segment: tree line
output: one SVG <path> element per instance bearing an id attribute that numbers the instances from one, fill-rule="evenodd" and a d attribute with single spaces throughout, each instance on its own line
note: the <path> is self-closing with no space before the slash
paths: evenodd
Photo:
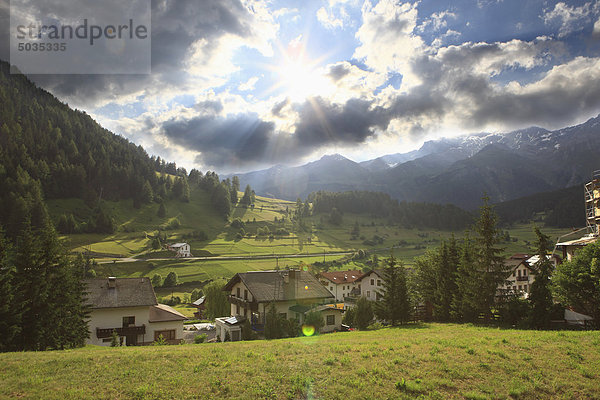
<path id="1" fill-rule="evenodd" d="M 353 213 L 368 214 L 374 217 L 386 218 L 407 228 L 431 228 L 443 230 L 457 230 L 464 229 L 472 223 L 473 215 L 467 211 L 450 204 L 442 205 L 426 203 L 404 202 L 399 202 L 385 193 L 364 191 L 351 191 L 338 193 L 319 191 L 311 193 L 306 200 L 312 204 L 312 210 L 314 214 L 321 213 L 331 214 L 331 221 L 341 221 L 342 213 Z"/>

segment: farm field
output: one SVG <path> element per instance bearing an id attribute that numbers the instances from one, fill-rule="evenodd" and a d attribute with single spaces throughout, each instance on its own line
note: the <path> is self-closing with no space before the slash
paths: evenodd
<path id="1" fill-rule="evenodd" d="M 250 398 L 273 399 L 362 399 L 366 397 L 376 399 L 400 398 L 463 399 L 600 399 L 600 338 L 597 332 L 522 331 L 449 324 L 423 324 L 397 328 L 385 328 L 377 331 L 349 332 L 281 340 L 135 348 L 86 348 L 62 351 L 6 353 L 0 355 L 0 398 L 66 399 L 73 398 L 116 399 L 132 398 L 143 399 Z"/>

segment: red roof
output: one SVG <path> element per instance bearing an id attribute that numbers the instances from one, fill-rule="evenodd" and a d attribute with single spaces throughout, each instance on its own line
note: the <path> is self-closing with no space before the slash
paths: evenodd
<path id="1" fill-rule="evenodd" d="M 364 275 L 361 271 L 357 270 L 349 270 L 345 271 L 337 271 L 325 272 L 321 273 L 321 276 L 336 284 L 341 283 L 352 283 L 360 279 Z"/>

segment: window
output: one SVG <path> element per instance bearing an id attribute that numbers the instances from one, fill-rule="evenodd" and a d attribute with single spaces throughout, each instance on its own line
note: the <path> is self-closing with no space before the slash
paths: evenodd
<path id="1" fill-rule="evenodd" d="M 513 290 L 516 291 L 517 287 L 515 286 L 513 286 Z"/>
<path id="2" fill-rule="evenodd" d="M 334 288 L 333 290 L 333 287 L 330 287 L 330 291 L 333 292 Z"/>
<path id="3" fill-rule="evenodd" d="M 515 277 L 516 273 L 517 272 L 513 271 L 512 276 Z"/>
<path id="4" fill-rule="evenodd" d="M 236 315 L 240 315 L 240 309 L 239 305 L 236 305 Z"/>
<path id="5" fill-rule="evenodd" d="M 379 301 L 381 297 L 380 293 L 378 292 L 376 292 L 376 301 Z"/>
<path id="6" fill-rule="evenodd" d="M 370 291 L 367 291 L 367 296 L 369 299 L 370 295 Z"/>
<path id="7" fill-rule="evenodd" d="M 527 276 L 527 270 L 523 270 L 523 276 Z"/>
<path id="8" fill-rule="evenodd" d="M 326 324 L 329 325 L 335 325 L 335 315 L 327 315 L 326 318 Z"/>
<path id="9" fill-rule="evenodd" d="M 370 282 L 371 286 L 374 286 L 374 279 L 371 279 Z"/>
<path id="10" fill-rule="evenodd" d="M 240 298 L 241 298 L 241 290 L 238 286 L 236 293 L 237 291 L 237 297 Z"/>
<path id="11" fill-rule="evenodd" d="M 244 293 L 244 300 L 247 300 L 248 298 L 248 292 L 245 288 Z"/>
<path id="12" fill-rule="evenodd" d="M 135 316 L 127 316 L 122 318 L 122 326 L 125 328 L 131 326 L 135 326 Z"/>
<path id="13" fill-rule="evenodd" d="M 522 276 L 521 275 L 521 270 L 518 270 L 518 277 Z"/>
<path id="14" fill-rule="evenodd" d="M 518 285 L 518 288 L 521 292 L 522 288 L 522 285 Z"/>
<path id="15" fill-rule="evenodd" d="M 528 291 L 528 285 L 524 285 L 524 290 L 527 291 Z"/>
<path id="16" fill-rule="evenodd" d="M 172 329 L 174 330 L 169 330 L 155 331 L 154 334 L 154 341 L 158 340 L 160 335 L 162 335 L 165 340 L 175 340 L 176 338 L 176 330 Z"/>
<path id="17" fill-rule="evenodd" d="M 381 280 L 378 279 L 377 282 L 377 286 L 381 286 Z"/>

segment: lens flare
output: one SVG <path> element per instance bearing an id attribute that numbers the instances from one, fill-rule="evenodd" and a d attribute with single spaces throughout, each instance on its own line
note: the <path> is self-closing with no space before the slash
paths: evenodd
<path id="1" fill-rule="evenodd" d="M 302 328 L 302 332 L 304 336 L 312 336 L 315 334 L 315 330 L 314 326 L 310 325 L 303 325 Z"/>

